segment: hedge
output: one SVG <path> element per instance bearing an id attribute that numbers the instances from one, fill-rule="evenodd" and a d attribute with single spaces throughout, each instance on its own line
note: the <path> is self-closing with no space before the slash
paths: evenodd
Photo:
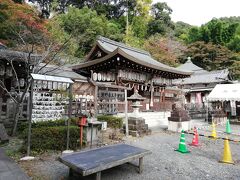
<path id="1" fill-rule="evenodd" d="M 122 118 L 109 115 L 101 115 L 97 117 L 98 121 L 105 121 L 107 122 L 107 126 L 115 129 L 120 128 L 118 129 L 122 128 L 123 124 L 123 120 Z"/>
<path id="2" fill-rule="evenodd" d="M 42 152 L 46 150 L 59 150 L 61 151 L 66 150 L 67 134 L 67 127 L 65 126 L 54 126 L 52 127 L 42 127 L 32 128 L 31 141 L 31 150 L 33 150 L 38 152 Z M 77 126 L 70 126 L 69 129 L 70 131 L 70 135 L 69 148 L 74 150 L 78 148 L 79 146 L 79 127 Z M 27 139 L 27 130 L 26 128 L 23 132 L 22 137 L 25 141 L 25 145 L 24 150 L 26 149 Z"/>
<path id="3" fill-rule="evenodd" d="M 66 149 L 67 135 L 67 120 L 61 119 L 60 120 L 56 120 L 42 121 L 34 123 L 32 123 L 31 144 L 31 149 L 37 152 L 40 152 L 48 150 L 59 150 L 61 151 Z M 79 142 L 80 130 L 78 126 L 77 125 L 77 120 L 78 119 L 74 118 L 70 120 L 70 125 L 69 129 L 70 133 L 70 137 L 69 148 L 74 150 L 78 148 L 80 146 Z M 26 150 L 27 141 L 28 127 L 28 123 L 22 123 L 20 127 L 19 128 L 20 133 L 19 137 L 25 140 L 23 150 Z M 83 144 L 87 143 L 86 142 L 86 132 L 84 132 L 83 135 Z"/>
<path id="4" fill-rule="evenodd" d="M 67 124 L 67 120 L 65 119 L 61 119 L 57 120 L 52 120 L 46 121 L 32 122 L 31 127 L 34 128 L 47 127 L 62 126 L 66 126 Z M 18 131 L 22 132 L 24 130 L 28 128 L 28 122 L 23 122 L 25 123 L 21 123 L 18 129 Z M 70 121 L 70 125 L 77 125 L 77 119 L 72 118 Z"/>

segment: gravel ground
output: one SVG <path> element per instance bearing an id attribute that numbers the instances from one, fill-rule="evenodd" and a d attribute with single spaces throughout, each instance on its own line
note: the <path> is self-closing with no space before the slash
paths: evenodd
<path id="1" fill-rule="evenodd" d="M 102 180 L 127 180 L 125 179 L 133 180 L 156 180 L 165 179 L 163 180 L 172 179 L 182 180 L 199 179 L 215 179 L 219 180 L 224 179 L 240 179 L 240 143 L 230 142 L 230 144 L 233 160 L 237 163 L 234 165 L 219 163 L 218 161 L 222 159 L 223 149 L 223 140 L 214 140 L 204 137 L 198 137 L 201 144 L 201 147 L 195 147 L 187 146 L 191 153 L 187 154 L 182 154 L 173 150 L 178 147 L 180 133 L 173 133 L 165 131 L 155 132 L 151 135 L 140 138 L 128 138 L 125 143 L 151 150 L 152 154 L 144 158 L 144 170 L 142 174 L 138 174 L 136 168 L 129 164 L 125 164 L 102 172 Z M 34 179 L 54 180 L 57 179 L 68 179 L 68 168 L 56 160 L 58 154 L 48 154 L 43 156 L 42 156 L 37 160 L 26 162 L 20 162 L 21 167 Z M 240 140 L 240 126 L 232 125 L 231 128 L 236 135 L 230 135 L 229 139 L 236 139 Z M 199 130 L 199 133 L 207 135 L 211 135 L 211 128 Z M 90 176 L 83 178 L 76 175 L 71 179 L 82 179 L 89 180 L 94 179 L 94 176 Z M 186 142 L 190 143 L 193 137 L 192 135 L 186 135 Z M 217 131 L 224 131 L 225 127 L 223 126 L 217 126 Z M 218 132 L 218 136 L 225 137 L 224 133 Z"/>

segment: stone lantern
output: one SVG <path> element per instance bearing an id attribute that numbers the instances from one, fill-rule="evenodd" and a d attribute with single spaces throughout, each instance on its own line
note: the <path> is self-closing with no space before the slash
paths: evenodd
<path id="1" fill-rule="evenodd" d="M 139 109 L 142 105 L 141 106 L 140 101 L 142 101 L 146 99 L 147 98 L 145 98 L 138 94 L 138 90 L 135 90 L 134 94 L 132 96 L 128 97 L 128 100 L 132 101 L 132 105 L 131 105 L 133 108 L 133 116 L 135 117 L 139 117 Z"/>
<path id="2" fill-rule="evenodd" d="M 139 95 L 137 90 L 135 90 L 133 95 L 129 97 L 128 96 L 128 100 L 132 101 L 133 112 L 132 116 L 129 117 L 128 120 L 129 135 L 136 136 L 143 136 L 145 134 L 150 134 L 151 132 L 152 131 L 148 129 L 148 125 L 146 124 L 145 123 L 145 119 L 141 117 L 140 118 L 139 109 L 142 105 L 141 106 L 140 102 L 146 99 L 140 95 Z"/>

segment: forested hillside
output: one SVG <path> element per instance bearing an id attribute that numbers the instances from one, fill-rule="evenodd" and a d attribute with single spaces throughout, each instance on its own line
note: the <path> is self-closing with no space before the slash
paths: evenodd
<path id="1" fill-rule="evenodd" d="M 16 40 L 17 32 L 29 29 L 34 30 L 35 38 L 44 36 L 51 42 L 58 44 L 68 43 L 63 53 L 70 57 L 72 63 L 76 63 L 76 58 L 83 58 L 90 50 L 97 36 L 101 35 L 114 40 L 122 42 L 132 46 L 144 49 L 150 52 L 155 59 L 172 66 L 176 66 L 186 61 L 186 57 L 191 56 L 194 63 L 208 70 L 229 68 L 232 72 L 235 78 L 240 78 L 240 17 L 235 17 L 214 19 L 198 28 L 182 22 L 173 23 L 170 16 L 173 10 L 165 3 L 160 3 L 152 4 L 152 0 L 100 0 L 96 1 L 88 0 L 82 0 L 78 1 L 74 0 L 31 0 L 35 7 L 29 5 L 20 0 L 0 0 L 0 41 L 10 47 L 19 49 L 20 42 Z M 27 43 L 33 43 L 33 39 L 29 38 Z M 38 43 L 42 42 L 39 38 Z"/>

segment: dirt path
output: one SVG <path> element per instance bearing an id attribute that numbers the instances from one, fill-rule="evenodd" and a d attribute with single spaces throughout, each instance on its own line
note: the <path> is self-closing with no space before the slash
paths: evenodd
<path id="1" fill-rule="evenodd" d="M 141 180 L 139 179 L 145 180 L 174 179 L 178 180 L 195 179 L 240 179 L 240 143 L 230 142 L 233 160 L 237 161 L 235 165 L 224 164 L 217 162 L 222 159 L 223 147 L 223 140 L 214 140 L 204 137 L 199 137 L 201 145 L 200 147 L 187 147 L 192 152 L 188 154 L 182 154 L 173 150 L 178 147 L 180 135 L 179 133 L 171 133 L 162 131 L 142 138 L 128 138 L 126 142 L 128 144 L 151 150 L 152 154 L 144 158 L 144 174 L 138 174 L 135 167 L 128 164 L 126 164 L 107 170 L 102 173 L 102 179 L 105 180 Z M 59 154 L 48 154 L 41 156 L 38 160 L 27 162 L 20 162 L 21 167 L 34 179 L 42 179 L 47 180 L 68 179 L 68 168 L 56 160 Z M 234 133 L 240 132 L 240 126 L 232 126 Z M 190 143 L 192 140 L 193 135 L 186 135 L 186 141 Z M 209 128 L 205 130 L 201 130 L 201 132 L 207 135 L 211 132 Z M 225 127 L 218 126 L 216 130 L 224 131 Z M 232 135 L 229 137 L 240 140 L 240 136 Z M 85 178 L 80 178 L 88 180 L 94 179 L 94 176 L 90 176 Z M 225 135 L 218 133 L 219 136 L 225 137 Z M 76 176 L 72 179 L 77 179 L 80 177 Z"/>

